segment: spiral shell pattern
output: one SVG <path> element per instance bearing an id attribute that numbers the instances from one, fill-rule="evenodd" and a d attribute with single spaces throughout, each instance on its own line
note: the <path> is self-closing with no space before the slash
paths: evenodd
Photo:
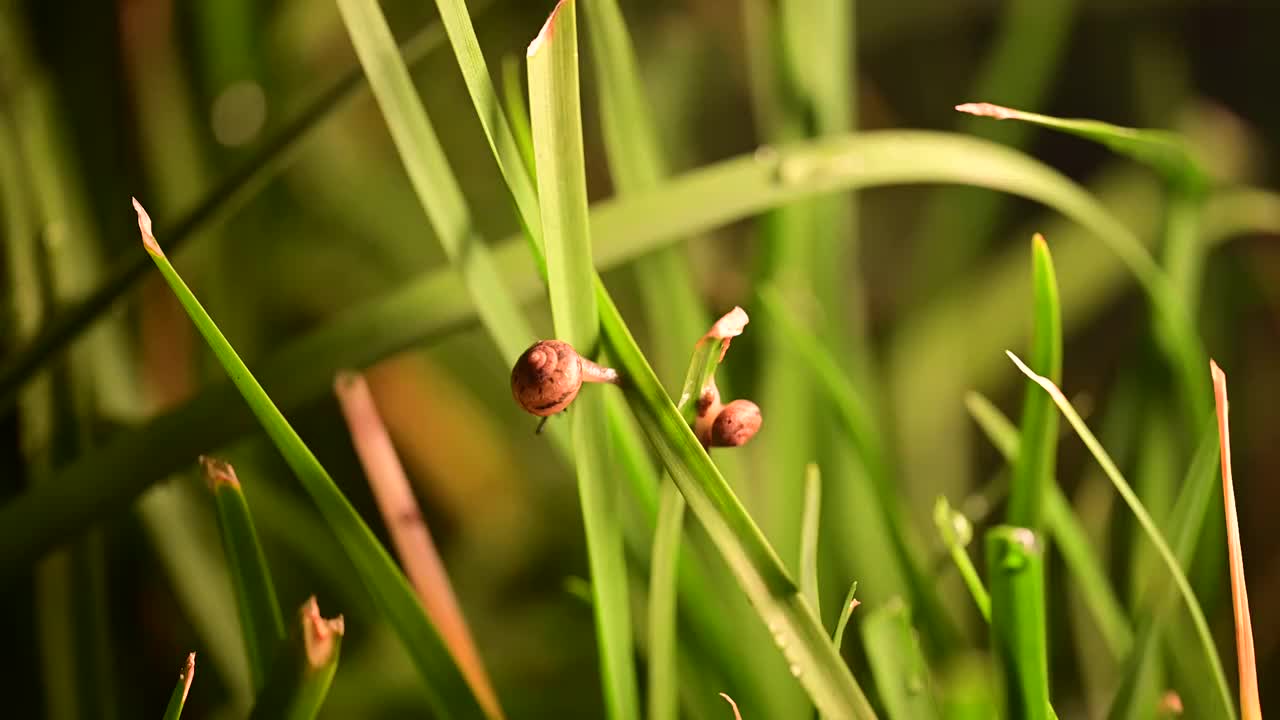
<path id="1" fill-rule="evenodd" d="M 514 399 L 526 411 L 536 416 L 549 416 L 561 412 L 573 401 L 580 389 L 583 380 L 581 359 L 572 346 L 565 342 L 554 340 L 545 340 L 533 344 L 519 359 L 512 369 L 511 384 Z"/>
<path id="2" fill-rule="evenodd" d="M 762 424 L 762 415 L 758 406 L 749 400 L 739 399 L 726 404 L 713 421 L 710 432 L 710 444 L 714 447 L 736 447 L 746 444 L 758 431 Z"/>

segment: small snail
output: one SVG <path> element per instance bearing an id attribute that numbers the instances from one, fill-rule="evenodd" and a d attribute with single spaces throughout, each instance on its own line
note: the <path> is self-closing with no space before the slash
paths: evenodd
<path id="1" fill-rule="evenodd" d="M 601 366 L 581 356 L 566 342 L 555 340 L 544 340 L 536 343 L 524 352 L 514 365 L 511 376 L 511 386 L 514 399 L 526 411 L 536 416 L 548 417 L 564 410 L 573 402 L 583 382 L 619 383 L 619 375 L 614 369 Z"/>
<path id="2" fill-rule="evenodd" d="M 721 405 L 718 388 L 712 382 L 699 399 L 695 433 L 705 447 L 737 447 L 746 444 L 759 430 L 762 424 L 762 415 L 759 407 L 750 400 L 740 399 Z"/>

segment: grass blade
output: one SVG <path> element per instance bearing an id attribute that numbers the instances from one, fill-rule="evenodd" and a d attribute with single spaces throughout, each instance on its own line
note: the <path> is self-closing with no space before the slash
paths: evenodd
<path id="1" fill-rule="evenodd" d="M 335 382 L 335 391 L 357 453 L 370 484 L 373 494 L 402 565 L 428 616 L 435 625 L 488 716 L 502 719 L 503 713 L 448 576 L 387 429 L 380 416 L 368 384 L 362 374 L 340 373 Z"/>
<path id="2" fill-rule="evenodd" d="M 804 481 L 804 511 L 801 526 L 801 537 L 799 562 L 800 584 L 816 615 L 821 619 L 818 561 L 819 527 L 822 497 L 822 480 L 819 466 L 811 463 L 806 467 Z"/>
<path id="3" fill-rule="evenodd" d="M 1262 716 L 1259 695 L 1253 635 L 1239 534 L 1239 527 L 1232 476 L 1226 376 L 1214 360 L 1210 360 L 1211 372 L 1214 387 L 1218 426 L 1229 557 L 1239 674 L 1241 715 L 1246 720 L 1261 720 Z"/>
<path id="4" fill-rule="evenodd" d="M 557 337 L 569 342 L 587 357 L 597 356 L 600 332 L 592 259 L 581 123 L 575 7 L 572 1 L 559 3 L 528 51 L 531 116 L 551 305 Z M 604 406 L 601 393 L 581 393 L 571 418 L 574 453 L 590 563 L 597 634 L 608 717 L 614 720 L 638 720 L 640 709 L 633 659 L 627 572 L 616 507 L 616 488 L 609 483 L 608 436 L 603 426 Z"/>
<path id="5" fill-rule="evenodd" d="M 331 620 L 321 617 L 315 596 L 311 596 L 298 611 L 296 622 L 287 639 L 281 643 L 276 654 L 267 686 L 260 694 L 250 715 L 251 720 L 310 720 L 318 714 L 337 668 L 342 643 L 345 633 L 345 623 L 341 615 Z"/>
<path id="6" fill-rule="evenodd" d="M 847 593 L 835 628 L 832 635 L 833 645 L 838 653 L 841 649 L 846 628 L 853 612 L 861 603 L 855 597 L 858 584 L 855 580 L 851 585 Z"/>
<path id="7" fill-rule="evenodd" d="M 135 199 L 144 246 L 200 332 L 268 435 L 313 500 L 349 556 L 378 607 L 396 631 L 422 676 L 436 712 L 443 717 L 482 718 L 483 713 L 436 630 L 423 613 L 407 581 L 366 524 L 342 494 L 328 474 L 276 407 L 166 258 L 152 233 L 150 218 Z"/>
<path id="8" fill-rule="evenodd" d="M 892 720 L 927 720 L 938 717 L 938 709 L 932 690 L 932 684 L 916 631 L 911 622 L 909 608 L 898 598 L 872 611 L 861 622 L 861 630 L 873 676 L 888 718 Z"/>
<path id="9" fill-rule="evenodd" d="M 597 267 L 612 268 L 678 237 L 694 235 L 807 195 L 838 190 L 921 183 L 969 184 L 1031 198 L 1054 208 L 1093 233 L 1124 260 L 1146 288 L 1160 284 L 1158 271 L 1139 239 L 1085 191 L 1051 169 L 1023 155 L 986 142 L 940 133 L 913 131 L 881 131 L 787 147 L 765 160 L 751 154 L 717 163 L 676 178 L 651 193 L 602 203 L 592 215 L 592 235 L 612 239 L 597 248 Z M 189 464 L 191 458 L 228 442 L 255 427 L 250 416 L 228 386 L 213 386 L 182 407 L 120 435 L 97 451 L 73 462 L 47 487 L 32 488 L 0 508 L 0 572 L 12 573 L 57 542 L 96 519 L 120 509 L 154 481 Z M 290 409 L 327 391 L 337 370 L 362 367 L 403 348 L 470 326 L 476 316 L 473 304 L 452 268 L 428 273 L 401 288 L 342 313 L 327 326 L 300 339 L 263 363 L 262 379 L 283 408 Z M 494 253 L 494 263 L 517 298 L 533 298 L 541 286 L 527 271 L 527 252 L 517 236 Z M 73 487 L 83 502 L 68 505 L 54 488 Z M 197 424 L 207 430 L 197 437 L 186 430 Z M 1247 226 L 1233 223 L 1228 226 L 1243 233 Z M 1248 216 L 1263 223 L 1268 215 Z"/>
<path id="10" fill-rule="evenodd" d="M 195 668 L 195 652 L 191 652 L 188 656 L 173 691 L 163 716 L 164 720 L 178 720 L 181 716 L 194 676 Z"/>
<path id="11" fill-rule="evenodd" d="M 1106 572 L 1084 529 L 1067 499 L 1055 482 L 1051 485 L 1045 499 L 1045 522 L 1075 581 L 1074 586 L 1079 590 L 1113 657 L 1118 662 L 1129 656 L 1134 646 L 1134 632 L 1123 606 L 1113 591 Z M 971 415 L 990 441 L 1011 465 L 1016 461 L 1020 442 L 1017 429 L 986 397 L 972 391 L 966 398 L 966 405 Z"/>
<path id="12" fill-rule="evenodd" d="M 1058 427 L 1057 417 L 1048 398 L 1028 383 L 1023 406 L 1020 450 L 1013 468 L 1007 514 L 1009 524 L 1025 527 L 1038 532 L 1042 525 L 1042 505 L 1046 490 L 1054 481 Z M 1030 356 L 1033 367 L 1055 382 L 1060 381 L 1062 364 L 1062 330 L 1057 284 L 1050 252 L 1043 236 L 1036 234 L 1032 243 L 1033 309 L 1033 329 Z"/>
<path id="13" fill-rule="evenodd" d="M 1166 131 L 1128 128 L 1094 120 L 1080 119 L 1065 119 L 1018 110 L 989 103 L 967 103 L 955 107 L 958 111 L 972 115 L 1000 120 L 1014 120 L 1033 124 L 1067 133 L 1104 145 L 1114 152 L 1150 166 L 1169 180 L 1200 187 L 1209 180 L 1187 143 L 1180 135 Z"/>
<path id="14" fill-rule="evenodd" d="M 1201 608 L 1177 560 L 1157 527 L 1114 463 L 1063 394 L 1049 379 L 1038 376 L 1011 353 L 1007 353 L 1023 373 L 1033 380 L 1047 392 L 1075 430 L 1131 510 L 1168 569 L 1190 613 L 1205 656 L 1212 669 L 1217 692 L 1223 704 L 1223 717 L 1234 717 L 1235 713 L 1223 670 Z"/>
<path id="15" fill-rule="evenodd" d="M 992 601 L 991 630 L 992 643 L 1005 677 L 1006 711 L 1010 716 L 1030 720 L 1046 720 L 1055 717 L 1050 706 L 1046 628 L 1043 545 L 1032 530 L 1010 526 L 997 526 L 986 533 L 986 554 Z"/>
<path id="16" fill-rule="evenodd" d="M 991 602 L 990 597 L 969 556 L 966 549 L 972 539 L 973 532 L 972 523 L 962 514 L 952 509 L 945 497 L 940 496 L 935 504 L 934 517 L 935 525 L 978 609 L 984 620 L 991 623 Z"/>
<path id="17" fill-rule="evenodd" d="M 519 58 L 514 55 L 504 57 L 502 64 L 503 99 L 512 132 L 527 174 L 536 183 L 535 161 L 533 155 L 532 133 L 526 98 L 524 79 L 525 75 Z"/>
<path id="18" fill-rule="evenodd" d="M 214 500 L 220 533 L 236 596 L 241 626 L 254 692 L 262 690 L 276 646 L 284 636 L 284 628 L 272 579 L 240 483 L 232 466 L 228 462 L 202 456 L 201 463 Z"/>

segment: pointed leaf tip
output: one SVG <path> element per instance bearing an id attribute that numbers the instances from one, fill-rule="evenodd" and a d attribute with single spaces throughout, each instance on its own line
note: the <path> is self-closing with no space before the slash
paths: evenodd
<path id="1" fill-rule="evenodd" d="M 196 652 L 192 651 L 188 656 L 181 674 L 184 684 L 184 688 L 182 698 L 184 705 L 188 696 L 194 677 Z"/>
<path id="2" fill-rule="evenodd" d="M 227 485 L 239 489 L 240 483 L 232 465 L 227 461 L 208 456 L 200 456 L 198 460 L 203 468 L 206 480 L 209 485 L 210 489 L 216 489 L 221 485 Z"/>
<path id="3" fill-rule="evenodd" d="M 562 8 L 573 0 L 560 0 L 550 14 L 540 31 L 538 35 L 530 44 L 527 50 L 527 57 L 533 57 L 545 42 L 549 41 L 554 33 L 556 20 Z"/>
<path id="4" fill-rule="evenodd" d="M 153 231 L 152 221 L 148 213 L 139 201 L 134 197 L 130 199 L 137 214 L 139 227 L 143 243 L 147 251 L 153 255 L 163 257 L 164 254 L 154 236 Z"/>
<path id="5" fill-rule="evenodd" d="M 980 103 L 966 103 L 955 106 L 955 110 L 972 115 L 997 119 L 1010 119 L 1018 117 L 1018 111 L 1002 106 L 984 102 Z"/>
<path id="6" fill-rule="evenodd" d="M 736 703 L 729 695 L 723 692 L 718 693 L 725 701 L 729 703 L 733 710 L 736 720 L 742 720 L 742 716 Z"/>

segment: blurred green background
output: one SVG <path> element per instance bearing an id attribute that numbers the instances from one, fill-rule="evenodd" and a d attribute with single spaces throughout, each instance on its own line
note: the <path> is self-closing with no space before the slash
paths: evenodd
<path id="1" fill-rule="evenodd" d="M 372 99 L 363 89 L 317 112 L 316 101 L 359 66 L 335 5 L 313 0 L 151 0 L 24 2 L 0 3 L 0 116 L 6 177 L 26 194 L 25 207 L 4 206 L 6 245 L 23 229 L 45 237 L 57 291 L 34 318 L 20 311 L 22 288 L 7 284 L 0 351 L 14 358 L 41 323 L 140 254 L 129 196 L 143 199 L 162 233 L 300 120 L 312 126 L 277 172 L 197 228 L 174 260 L 250 367 L 302 334 L 445 263 Z M 1168 507 L 1195 441 L 1166 417 L 1176 405 L 1171 380 L 1151 341 L 1147 306 L 1120 262 L 1082 230 L 1037 204 L 983 190 L 912 186 L 859 192 L 856 250 L 837 260 L 847 306 L 824 310 L 851 327 L 864 319 L 869 344 L 848 365 L 874 364 L 901 495 L 956 617 L 973 614 L 928 519 L 937 494 L 970 512 L 1002 462 L 965 413 L 964 392 L 983 390 L 1016 419 L 1024 384 L 1002 351 L 1025 347 L 1030 309 L 1027 240 L 1042 231 L 1056 257 L 1066 330 L 1063 386 L 1138 486 L 1151 508 Z M 973 100 L 1184 133 L 1219 182 L 1274 187 L 1280 179 L 1279 4 L 1178 0 L 910 0 L 856 3 L 856 127 L 958 130 L 1015 145 L 1084 185 L 1151 245 L 1161 232 L 1164 193 L 1156 175 L 1076 137 L 958 115 L 952 106 Z M 377 362 L 368 376 L 510 717 L 599 717 L 602 709 L 590 605 L 573 589 L 588 567 L 573 473 L 511 400 L 505 363 L 472 319 Z M 51 654 L 45 640 L 60 609 L 41 603 L 33 564 L 7 570 L 0 599 L 6 670 L 0 674 L 5 717 L 63 717 L 49 701 L 59 673 L 101 683 L 101 717 L 157 717 L 182 655 L 195 648 L 201 661 L 188 716 L 239 717 L 249 702 L 233 604 L 212 513 L 192 456 L 188 465 L 94 525 L 86 584 L 62 596 L 93 605 L 110 641 L 97 658 Z M 1199 284 L 1197 320 L 1205 345 L 1232 378 L 1236 476 L 1264 707 L 1280 703 L 1280 547 L 1272 530 L 1280 449 L 1270 436 L 1280 422 L 1275 360 L 1280 350 L 1280 253 L 1273 233 L 1249 232 L 1208 256 Z M 347 641 L 325 717 L 397 717 L 428 712 L 414 672 L 272 446 L 242 419 L 224 427 L 215 411 L 179 431 L 237 465 L 286 610 L 315 592 L 325 613 L 347 616 Z M 761 114 L 746 5 L 732 0 L 622 2 L 666 155 L 676 172 L 749 152 L 776 134 Z M 99 383 L 91 428 L 59 441 L 44 468 L 23 451 L 31 431 L 12 402 L 0 409 L 0 491 L 6 499 L 224 378 L 157 277 L 147 276 L 78 348 Z M 447 43 L 438 42 L 413 75 L 484 237 L 508 238 L 521 230 Z M 791 464 L 768 438 L 802 430 L 818 446 L 831 441 L 820 417 L 793 428 L 772 425 L 764 388 L 778 336 L 750 325 L 723 370 L 735 394 L 762 402 L 766 430 L 742 455 L 734 486 L 768 533 L 784 525 L 777 487 L 799 483 L 807 456 Z M 1133 527 L 1076 439 L 1061 440 L 1058 477 L 1105 556 L 1120 596 L 1134 603 Z M 768 228 L 747 220 L 685 245 L 707 315 L 751 304 Z M 857 500 L 835 492 L 824 505 L 823 592 L 829 616 L 853 578 L 867 603 L 901 592 L 898 580 L 877 582 Z M 286 414 L 379 534 L 384 530 L 328 387 L 294 392 Z M 1066 575 L 1054 563 L 1049 602 L 1054 698 L 1061 717 L 1095 717 L 1098 677 L 1089 677 L 1089 632 L 1070 620 Z M 553 4 L 543 0 L 471 0 L 472 17 L 496 81 L 505 58 L 520 60 Z M 1234 677 L 1231 611 L 1217 541 L 1192 577 Z M 602 144 L 591 57 L 583 50 L 588 186 L 593 202 L 613 195 Z M 646 351 L 665 342 L 692 348 L 695 338 L 654 337 L 634 274 L 622 266 L 603 276 Z M 425 0 L 381 2 L 398 39 L 435 23 L 435 6 Z M 552 333 L 546 302 L 526 307 L 539 332 Z M 676 393 L 684 368 L 657 362 L 659 376 Z M 55 385 L 71 382 L 51 363 L 44 373 Z"/>

